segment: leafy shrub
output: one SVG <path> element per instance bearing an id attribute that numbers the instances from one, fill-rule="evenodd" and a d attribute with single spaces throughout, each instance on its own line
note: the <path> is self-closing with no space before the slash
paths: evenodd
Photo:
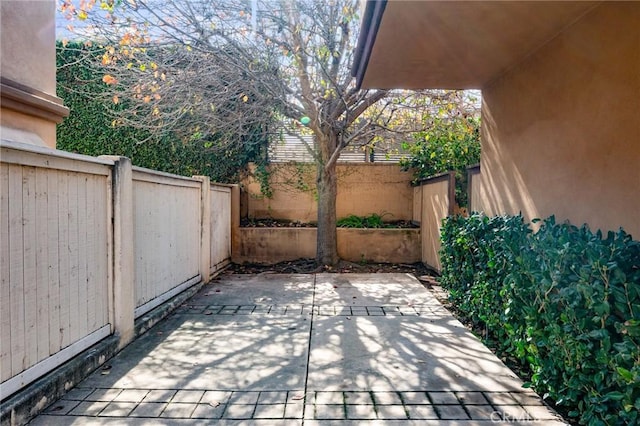
<path id="1" fill-rule="evenodd" d="M 480 120 L 472 117 L 461 117 L 449 118 L 435 117 L 430 129 L 416 134 L 413 141 L 403 143 L 403 149 L 408 151 L 411 157 L 401 160 L 400 164 L 403 170 L 413 170 L 414 182 L 446 172 L 454 171 L 456 180 L 455 193 L 456 202 L 462 207 L 467 205 L 467 178 L 466 167 L 479 163 L 480 159 Z"/>
<path id="2" fill-rule="evenodd" d="M 339 219 L 337 222 L 337 227 L 354 228 L 382 228 L 387 227 L 383 220 L 385 214 L 381 215 L 375 213 L 368 216 L 364 216 L 362 217 L 354 215 L 350 215 L 344 218 Z"/>
<path id="3" fill-rule="evenodd" d="M 605 238 L 600 231 L 593 233 L 586 225 L 579 228 L 569 224 L 557 224 L 553 217 L 546 219 L 535 234 L 520 216 L 501 216 L 490 218 L 475 214 L 468 218 L 454 217 L 445 220 L 442 235 L 443 242 L 441 256 L 443 266 L 442 285 L 449 289 L 453 301 L 466 319 L 486 329 L 486 338 L 494 341 L 503 354 L 518 358 L 531 373 L 531 386 L 560 405 L 570 408 L 569 415 L 576 418 L 583 424 L 638 424 L 640 405 L 640 244 L 623 231 L 609 232 Z"/>

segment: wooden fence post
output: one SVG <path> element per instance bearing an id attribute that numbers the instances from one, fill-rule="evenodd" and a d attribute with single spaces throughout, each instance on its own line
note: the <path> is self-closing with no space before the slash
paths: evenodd
<path id="1" fill-rule="evenodd" d="M 236 184 L 231 186 L 231 261 L 234 261 L 240 253 L 240 246 L 241 242 L 240 237 L 240 218 L 241 214 L 240 209 L 240 186 Z"/>
<path id="2" fill-rule="evenodd" d="M 200 259 L 199 266 L 201 279 L 205 284 L 210 280 L 211 262 L 211 197 L 210 178 L 206 176 L 193 176 L 193 179 L 199 180 L 201 183 L 201 196 L 200 201 L 201 205 L 200 212 L 201 223 L 200 242 Z"/>
<path id="3" fill-rule="evenodd" d="M 122 348 L 132 341 L 134 333 L 135 289 L 135 277 L 133 207 L 133 191 L 132 164 L 129 158 L 117 156 L 100 156 L 104 158 L 114 161 L 113 176 L 113 260 L 114 322 L 115 332 L 119 337 L 119 347 Z"/>

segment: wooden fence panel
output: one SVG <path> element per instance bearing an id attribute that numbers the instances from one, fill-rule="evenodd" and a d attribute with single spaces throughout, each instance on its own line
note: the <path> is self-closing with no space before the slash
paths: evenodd
<path id="1" fill-rule="evenodd" d="M 481 210 L 480 183 L 481 172 L 480 165 L 476 165 L 468 168 L 467 171 L 468 182 L 467 184 L 469 211 L 469 213 L 476 212 Z"/>
<path id="2" fill-rule="evenodd" d="M 415 186 L 413 189 L 412 217 L 412 222 L 418 224 L 422 221 L 422 186 Z"/>
<path id="3" fill-rule="evenodd" d="M 134 167 L 133 178 L 135 281 L 136 318 L 162 303 L 175 289 L 180 290 L 199 281 L 200 231 L 200 181 Z"/>
<path id="4" fill-rule="evenodd" d="M 441 246 L 440 235 L 440 229 L 442 224 L 442 220 L 453 213 L 453 208 L 455 204 L 455 185 L 453 173 L 447 173 L 422 181 L 420 185 L 421 191 L 421 227 L 422 249 L 422 262 L 439 272 L 441 267 L 439 252 Z"/>
<path id="5" fill-rule="evenodd" d="M 0 246 L 2 262 L 0 276 L 0 370 L 3 395 L 10 394 L 110 333 L 107 290 L 109 286 L 108 270 L 110 257 L 106 241 L 98 236 L 107 234 L 110 223 L 109 197 L 110 167 L 103 162 L 69 154 L 63 155 L 51 150 L 45 153 L 3 146 L 0 168 Z M 99 202 L 101 210 L 96 210 L 87 204 L 89 199 Z"/>
<path id="6" fill-rule="evenodd" d="M 227 264 L 231 258 L 231 188 L 212 184 L 211 189 L 211 257 L 210 262 L 211 272 L 214 272 Z"/>
<path id="7" fill-rule="evenodd" d="M 9 257 L 10 248 L 9 217 L 9 166 L 0 165 L 0 251 L 1 255 L 0 260 L 0 378 L 2 383 L 12 376 L 11 348 L 11 313 L 10 309 L 4 309 L 6 303 L 10 302 L 11 293 L 10 288 L 10 275 L 9 270 L 10 266 Z"/>
<path id="8" fill-rule="evenodd" d="M 35 146 L 3 141 L 0 150 L 0 399 L 4 399 L 106 337 L 116 329 L 121 333 L 132 333 L 133 322 L 115 321 L 119 309 L 127 309 L 129 318 L 138 317 L 201 280 L 200 267 L 216 271 L 231 260 L 231 186 L 204 184 L 197 180 L 135 167 L 124 183 L 132 186 L 133 195 L 123 207 L 121 198 L 112 199 L 113 169 L 117 158 L 93 158 Z M 132 241 L 124 249 L 133 248 L 129 253 L 134 262 L 117 262 L 117 256 L 123 256 L 115 238 L 115 216 L 133 226 Z M 211 195 L 211 213 L 203 217 L 202 190 Z M 115 278 L 124 275 L 136 278 L 116 283 Z M 212 248 L 211 257 L 203 246 Z"/>

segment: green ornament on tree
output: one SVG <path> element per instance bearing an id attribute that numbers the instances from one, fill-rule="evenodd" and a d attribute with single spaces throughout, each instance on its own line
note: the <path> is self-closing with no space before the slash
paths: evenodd
<path id="1" fill-rule="evenodd" d="M 306 126 L 311 122 L 311 120 L 308 116 L 304 116 L 299 119 L 300 123 Z"/>

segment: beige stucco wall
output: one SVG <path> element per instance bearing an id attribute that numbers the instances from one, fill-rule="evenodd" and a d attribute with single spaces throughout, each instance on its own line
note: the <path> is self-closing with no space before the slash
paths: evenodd
<path id="1" fill-rule="evenodd" d="M 338 164 L 338 172 L 337 218 L 341 218 L 352 214 L 362 216 L 373 214 L 385 214 L 384 219 L 390 221 L 412 219 L 413 189 L 410 185 L 411 173 L 401 171 L 399 166 L 395 164 Z M 313 164 L 296 165 L 290 164 L 272 164 L 270 168 L 273 197 L 269 199 L 262 196 L 259 183 L 252 179 L 245 182 L 244 187 L 248 194 L 247 200 L 248 206 L 247 213 L 250 218 L 270 218 L 308 222 L 317 221 L 317 203 L 314 192 L 315 186 L 315 169 Z"/>
<path id="2" fill-rule="evenodd" d="M 3 0 L 0 4 L 2 29 L 1 52 L 2 63 L 0 64 L 2 76 L 47 93 L 55 94 L 56 84 L 55 55 L 55 1 Z"/>
<path id="3" fill-rule="evenodd" d="M 62 106 L 62 101 L 56 97 L 55 38 L 55 0 L 2 0 L 0 4 L 0 74 L 2 78 L 2 108 L 0 112 L 0 124 L 3 138 L 19 142 L 40 144 L 55 147 L 55 125 L 68 113 Z M 10 89 L 12 91 L 11 102 L 7 101 Z"/>
<path id="4" fill-rule="evenodd" d="M 527 219 L 555 214 L 559 221 L 567 219 L 577 226 L 587 222 L 592 229 L 614 230 L 621 226 L 638 240 L 640 235 L 640 4 L 635 2 L 605 3 L 597 7 L 500 78 L 483 88 L 481 206 L 489 214 L 522 212 Z"/>
<path id="5" fill-rule="evenodd" d="M 357 262 L 365 261 L 391 263 L 413 263 L 421 260 L 420 229 L 358 229 L 338 228 L 337 233 L 338 254 L 340 258 L 348 261 Z M 232 254 L 234 263 L 254 263 L 271 264 L 303 258 L 314 258 L 316 253 L 316 244 L 317 230 L 313 228 L 237 228 L 240 244 L 240 248 Z"/>

